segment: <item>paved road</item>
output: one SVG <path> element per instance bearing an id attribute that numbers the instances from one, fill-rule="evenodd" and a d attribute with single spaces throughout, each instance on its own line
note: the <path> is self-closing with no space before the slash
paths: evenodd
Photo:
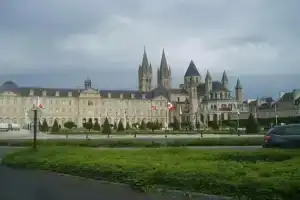
<path id="1" fill-rule="evenodd" d="M 2 165 L 0 165 L 0 199 L 3 200 L 63 200 L 67 199 L 78 200 L 86 199 L 93 200 L 105 199 L 106 200 L 118 200 L 122 199 L 141 200 L 183 200 L 187 199 L 194 200 L 209 200 L 225 199 L 214 196 L 205 196 L 205 195 L 188 198 L 181 193 L 155 194 L 146 194 L 131 190 L 128 186 L 104 183 L 99 181 L 86 179 L 54 173 L 38 171 L 28 170 L 12 169 Z M 16 149 L 17 148 L 0 148 L 0 158 L 6 153 Z"/>

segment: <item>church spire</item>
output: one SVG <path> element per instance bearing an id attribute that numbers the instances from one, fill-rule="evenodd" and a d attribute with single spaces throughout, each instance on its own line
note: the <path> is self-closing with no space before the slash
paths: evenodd
<path id="1" fill-rule="evenodd" d="M 172 86 L 171 68 L 168 65 L 164 49 L 163 48 L 162 54 L 160 66 L 158 69 L 158 85 L 162 86 L 162 87 L 170 89 Z"/>
<path id="2" fill-rule="evenodd" d="M 222 76 L 222 82 L 223 84 L 228 82 L 228 79 L 225 69 Z"/>
<path id="3" fill-rule="evenodd" d="M 207 72 L 205 79 L 206 82 L 211 81 L 212 81 L 212 78 L 210 73 L 208 69 Z"/>
<path id="4" fill-rule="evenodd" d="M 149 67 L 148 56 L 147 55 L 145 46 L 144 45 L 144 50 L 142 63 L 141 67 L 142 65 L 142 68 L 146 68 L 145 69 Z"/>
<path id="5" fill-rule="evenodd" d="M 163 50 L 161 59 L 160 70 L 160 71 L 165 78 L 168 74 L 168 66 L 166 58 L 164 48 Z"/>
<path id="6" fill-rule="evenodd" d="M 240 82 L 240 79 L 238 77 L 235 89 L 240 90 L 242 89 L 242 86 Z"/>

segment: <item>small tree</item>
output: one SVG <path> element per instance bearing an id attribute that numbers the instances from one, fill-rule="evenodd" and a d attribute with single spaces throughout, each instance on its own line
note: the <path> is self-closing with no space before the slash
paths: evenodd
<path id="1" fill-rule="evenodd" d="M 89 130 L 90 133 L 90 131 L 93 127 L 93 125 L 92 118 L 90 118 L 89 117 L 88 122 L 84 123 L 83 126 L 85 128 Z"/>
<path id="2" fill-rule="evenodd" d="M 145 130 L 146 129 L 146 125 L 143 119 L 140 126 L 141 131 L 142 130 Z"/>
<path id="3" fill-rule="evenodd" d="M 247 120 L 246 128 L 246 132 L 247 134 L 250 133 L 259 133 L 260 129 L 259 131 L 259 125 L 257 121 L 251 112 Z"/>
<path id="4" fill-rule="evenodd" d="M 55 118 L 51 131 L 54 132 L 59 132 L 60 129 L 58 123 L 56 119 Z"/>
<path id="5" fill-rule="evenodd" d="M 174 116 L 173 119 L 173 130 L 180 130 L 180 124 L 176 116 Z"/>
<path id="6" fill-rule="evenodd" d="M 108 134 L 108 138 L 111 133 L 111 127 L 108 121 L 107 117 L 106 117 L 104 122 L 103 127 L 102 133 Z"/>
<path id="7" fill-rule="evenodd" d="M 74 122 L 70 121 L 68 121 L 64 123 L 64 127 L 70 130 L 74 127 L 75 127 L 75 126 Z"/>
<path id="8" fill-rule="evenodd" d="M 118 124 L 117 131 L 118 132 L 123 132 L 125 130 L 124 127 L 124 126 L 121 120 L 120 120 Z"/>
<path id="9" fill-rule="evenodd" d="M 97 119 L 93 126 L 93 129 L 97 131 L 100 131 L 101 128 L 99 122 L 98 124 L 98 120 Z"/>
<path id="10" fill-rule="evenodd" d="M 158 120 L 157 119 L 155 123 L 151 122 L 152 126 L 151 124 L 151 129 L 153 133 L 156 129 L 157 130 L 161 128 L 161 122 L 160 124 Z"/>
<path id="11" fill-rule="evenodd" d="M 37 126 L 38 130 L 42 131 L 42 124 L 39 120 L 37 123 Z"/>
<path id="12" fill-rule="evenodd" d="M 41 130 L 43 132 L 48 132 L 49 128 L 46 120 L 45 118 L 42 123 L 40 131 Z"/>
<path id="13" fill-rule="evenodd" d="M 218 130 L 219 128 L 218 120 L 215 116 L 211 124 L 211 128 L 214 130 Z"/>
<path id="14" fill-rule="evenodd" d="M 155 123 L 151 122 L 147 122 L 146 126 L 148 129 L 152 129 L 153 128 L 153 124 Z"/>
<path id="15" fill-rule="evenodd" d="M 70 121 L 68 121 L 64 123 L 64 127 L 68 129 L 70 131 L 74 126 L 75 128 L 75 126 L 74 122 Z M 66 137 L 68 137 L 68 131 L 66 131 Z"/>
<path id="16" fill-rule="evenodd" d="M 129 122 L 127 120 L 126 126 L 126 130 L 129 130 L 131 128 Z"/>
<path id="17" fill-rule="evenodd" d="M 200 122 L 198 121 L 196 121 L 196 129 L 200 129 Z"/>

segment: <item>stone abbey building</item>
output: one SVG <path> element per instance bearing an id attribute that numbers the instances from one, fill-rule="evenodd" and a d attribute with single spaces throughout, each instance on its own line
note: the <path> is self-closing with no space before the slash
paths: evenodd
<path id="1" fill-rule="evenodd" d="M 182 122 L 189 121 L 195 124 L 197 120 L 203 125 L 207 125 L 207 122 L 215 119 L 220 120 L 227 120 L 230 116 L 240 112 L 248 112 L 249 109 L 243 98 L 243 89 L 239 79 L 234 90 L 234 96 L 228 85 L 229 81 L 225 71 L 220 80 L 213 80 L 208 70 L 204 78 L 201 76 L 193 61 L 190 61 L 183 79 L 183 83 L 177 88 L 172 88 L 172 71 L 166 59 L 165 51 L 163 49 L 160 65 L 157 71 L 157 82 L 156 87 L 153 87 L 153 69 L 148 59 L 146 51 L 144 51 L 142 62 L 138 69 L 138 90 L 109 90 L 94 88 L 90 79 L 86 79 L 82 88 L 71 88 L 67 89 L 59 88 L 40 88 L 23 87 L 18 85 L 12 81 L 7 81 L 0 86 L 0 123 L 17 123 L 23 126 L 30 122 L 27 116 L 27 111 L 33 106 L 38 96 L 40 101 L 44 106 L 42 118 L 46 119 L 50 127 L 56 119 L 60 125 L 69 120 L 75 122 L 79 127 L 90 118 L 102 124 L 107 116 L 111 124 L 120 120 L 124 123 L 129 122 L 130 124 L 144 120 L 145 122 L 157 120 L 166 126 L 175 116 Z M 169 102 L 176 107 L 171 112 L 168 107 Z"/>

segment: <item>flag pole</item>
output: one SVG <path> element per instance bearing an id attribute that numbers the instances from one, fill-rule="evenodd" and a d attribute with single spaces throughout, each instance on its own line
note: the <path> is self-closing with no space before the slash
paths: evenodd
<path id="1" fill-rule="evenodd" d="M 168 107 L 166 107 L 166 127 L 164 128 L 168 129 L 168 120 L 169 122 L 168 117 Z M 167 106 L 168 106 L 168 105 L 167 104 Z"/>
<path id="2" fill-rule="evenodd" d="M 275 124 L 277 127 L 278 120 L 277 109 L 276 102 L 274 107 L 275 117 Z"/>
<path id="3" fill-rule="evenodd" d="M 151 98 L 151 109 L 150 107 L 151 111 L 151 114 L 150 112 L 151 118 L 151 122 L 155 122 L 153 120 L 153 102 Z"/>

